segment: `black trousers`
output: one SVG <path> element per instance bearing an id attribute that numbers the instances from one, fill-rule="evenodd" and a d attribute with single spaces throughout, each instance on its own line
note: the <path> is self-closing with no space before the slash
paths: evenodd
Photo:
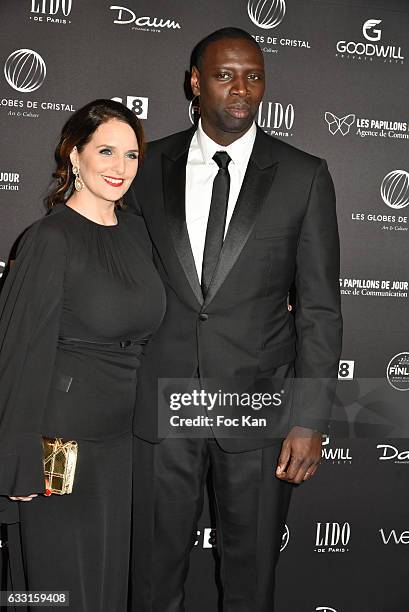
<path id="1" fill-rule="evenodd" d="M 196 538 L 197 523 L 202 511 L 206 478 L 210 468 L 216 513 L 216 534 L 217 548 L 221 558 L 221 580 L 223 588 L 223 612 L 274 612 L 275 568 L 278 558 L 293 485 L 281 481 L 274 476 L 281 447 L 278 443 L 266 448 L 240 453 L 228 453 L 222 450 L 215 439 L 166 439 L 154 446 L 135 437 L 134 442 L 134 490 L 133 547 L 131 581 L 131 608 L 133 612 L 184 612 L 184 586 L 189 566 L 189 555 Z"/>

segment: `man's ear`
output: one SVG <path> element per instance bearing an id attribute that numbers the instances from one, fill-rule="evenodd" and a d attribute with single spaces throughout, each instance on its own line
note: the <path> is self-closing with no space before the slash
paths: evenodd
<path id="1" fill-rule="evenodd" d="M 194 96 L 200 96 L 200 73 L 197 67 L 193 65 L 191 72 L 191 86 Z"/>

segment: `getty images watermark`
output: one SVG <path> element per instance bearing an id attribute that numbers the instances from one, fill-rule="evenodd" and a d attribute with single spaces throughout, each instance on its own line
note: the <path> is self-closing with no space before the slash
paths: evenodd
<path id="1" fill-rule="evenodd" d="M 331 378 L 314 378 L 268 377 L 264 379 L 238 378 L 184 379 L 158 379 L 158 437 L 190 438 L 194 437 L 205 438 L 216 436 L 222 438 L 255 438 L 270 439 L 286 437 L 292 426 L 302 424 L 306 431 L 310 429 L 325 432 L 330 422 L 331 437 L 400 438 L 409 438 L 409 352 L 402 351 L 385 362 L 385 376 L 376 378 L 355 377 L 351 368 L 352 362 L 343 362 L 338 382 Z"/>
<path id="2" fill-rule="evenodd" d="M 158 414 L 159 436 L 176 437 L 209 437 L 211 429 L 226 437 L 268 437 L 271 432 L 279 436 L 284 425 L 282 421 L 287 419 L 286 411 L 282 408 L 287 404 L 288 384 L 283 381 L 253 381 L 242 379 L 160 379 L 158 387 Z"/>
<path id="3" fill-rule="evenodd" d="M 187 408 L 200 409 L 210 412 L 219 409 L 245 408 L 255 411 L 268 407 L 278 407 L 282 405 L 284 391 L 275 393 L 263 392 L 225 392 L 220 389 L 216 392 L 209 392 L 203 389 L 194 389 L 189 392 L 171 392 L 169 399 L 169 408 L 173 411 L 179 411 Z M 200 414 L 188 417 L 179 414 L 170 416 L 169 425 L 176 428 L 183 427 L 189 428 L 204 427 L 220 427 L 267 428 L 267 417 L 255 417 L 251 414 L 242 414 L 238 417 L 234 416 L 229 417 L 224 414 L 217 414 L 213 416 Z"/>
<path id="4" fill-rule="evenodd" d="M 294 379 L 283 376 L 267 376 L 263 378 L 242 377 L 228 378 L 158 379 L 158 437 L 185 437 L 253 438 L 272 439 L 285 437 L 292 425 L 298 422 L 297 414 L 298 406 L 303 405 L 303 416 L 314 429 L 320 430 L 326 417 L 325 411 L 331 403 L 336 384 L 336 380 L 324 379 Z"/>

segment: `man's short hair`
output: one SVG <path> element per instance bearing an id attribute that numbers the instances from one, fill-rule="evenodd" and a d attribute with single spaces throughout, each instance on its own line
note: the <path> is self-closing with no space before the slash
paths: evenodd
<path id="1" fill-rule="evenodd" d="M 257 47 L 261 51 L 260 47 L 253 37 L 246 31 L 242 29 L 233 27 L 226 27 L 217 30 L 207 36 L 198 43 L 194 49 L 192 55 L 191 66 L 196 66 L 200 71 L 206 50 L 210 44 L 216 41 L 224 39 L 241 39 L 249 41 Z"/>

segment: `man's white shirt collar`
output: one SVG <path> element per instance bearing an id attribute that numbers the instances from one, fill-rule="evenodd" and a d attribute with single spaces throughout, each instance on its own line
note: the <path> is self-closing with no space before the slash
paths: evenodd
<path id="1" fill-rule="evenodd" d="M 250 128 L 245 134 L 228 146 L 222 146 L 211 139 L 204 131 L 202 127 L 201 120 L 199 120 L 197 132 L 197 142 L 205 164 L 214 165 L 213 155 L 218 151 L 226 151 L 234 164 L 245 171 L 252 151 L 257 131 L 256 124 L 253 122 Z"/>

